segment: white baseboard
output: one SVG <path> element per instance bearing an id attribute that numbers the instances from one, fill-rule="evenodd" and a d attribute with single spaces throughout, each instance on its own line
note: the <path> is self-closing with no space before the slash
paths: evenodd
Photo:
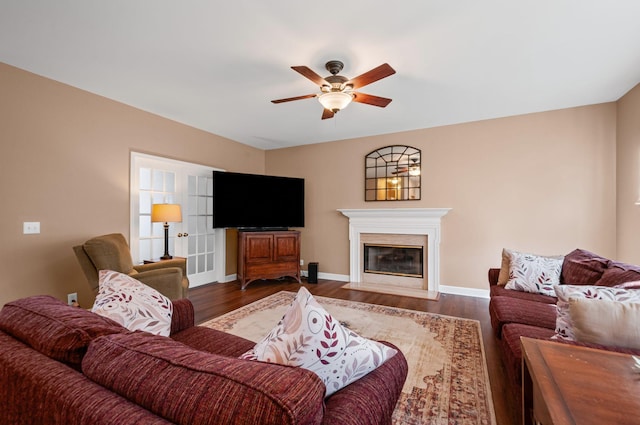
<path id="1" fill-rule="evenodd" d="M 333 280 L 337 281 L 348 282 L 350 281 L 349 275 L 338 274 L 326 273 L 318 273 L 318 278 L 321 279 Z"/>
<path id="2" fill-rule="evenodd" d="M 489 298 L 489 290 L 478 289 L 453 286 L 440 285 L 440 292 L 443 293 L 467 296 L 482 298 Z M 318 273 L 318 278 L 321 279 L 349 282 L 349 275 L 329 273 Z M 223 282 L 229 282 L 234 281 L 238 278 L 236 273 L 231 275 L 226 275 Z M 308 270 L 302 270 L 301 273 L 302 277 L 308 277 Z"/>
<path id="3" fill-rule="evenodd" d="M 489 290 L 452 286 L 440 285 L 439 292 L 444 293 L 474 297 L 483 298 L 489 298 Z M 346 282 L 350 282 L 350 278 L 349 275 L 338 274 L 324 273 L 319 273 L 318 276 L 319 279 L 324 279 L 340 281 Z M 303 276 L 307 276 L 307 272 L 303 270 Z"/>
<path id="4" fill-rule="evenodd" d="M 318 272 L 318 279 L 333 280 L 338 281 L 349 282 L 349 276 L 340 274 L 324 273 L 320 272 L 319 274 Z M 306 270 L 302 270 L 301 272 L 301 276 L 304 277 L 308 277 L 308 271 Z"/>
<path id="5" fill-rule="evenodd" d="M 468 288 L 453 286 L 440 285 L 440 292 L 443 293 L 458 295 L 468 296 L 480 298 L 489 298 L 490 293 L 488 289 L 486 290 L 482 289 Z"/>
<path id="6" fill-rule="evenodd" d="M 467 296 L 481 298 L 489 298 L 489 290 L 452 286 L 440 285 L 439 292 L 443 293 Z M 346 282 L 350 282 L 349 275 L 336 274 L 326 273 L 319 273 L 318 275 L 319 279 L 324 279 L 340 281 Z M 302 274 L 306 276 L 306 271 Z"/>

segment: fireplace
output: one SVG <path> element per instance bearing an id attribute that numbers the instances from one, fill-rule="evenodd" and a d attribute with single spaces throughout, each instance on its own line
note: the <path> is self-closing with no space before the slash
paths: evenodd
<path id="1" fill-rule="evenodd" d="M 423 246 L 394 245 L 386 245 L 368 244 L 364 243 L 364 262 L 363 272 L 387 275 L 419 278 L 423 278 Z"/>
<path id="2" fill-rule="evenodd" d="M 358 257 L 360 283 L 364 284 L 390 287 L 395 289 L 402 288 L 408 288 L 412 290 L 427 290 L 429 286 L 427 274 L 429 269 L 426 265 L 428 255 L 428 236 L 412 234 L 370 233 L 362 232 L 359 236 L 361 247 Z"/>
<path id="3" fill-rule="evenodd" d="M 440 284 L 439 266 L 440 262 L 440 240 L 441 218 L 449 212 L 450 208 L 390 208 L 388 209 L 343 209 L 337 210 L 349 218 L 350 274 L 349 288 L 369 290 L 373 287 L 383 292 L 410 295 L 428 298 L 438 293 Z"/>

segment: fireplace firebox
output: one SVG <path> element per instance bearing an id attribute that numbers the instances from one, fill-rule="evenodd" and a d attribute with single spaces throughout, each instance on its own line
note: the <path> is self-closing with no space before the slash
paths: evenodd
<path id="1" fill-rule="evenodd" d="M 424 274 L 423 259 L 423 246 L 400 245 L 368 244 L 364 243 L 364 273 L 370 273 L 419 278 L 423 278 Z"/>

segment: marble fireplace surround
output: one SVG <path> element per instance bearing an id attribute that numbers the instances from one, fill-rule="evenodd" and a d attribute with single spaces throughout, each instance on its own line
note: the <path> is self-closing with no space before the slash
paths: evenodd
<path id="1" fill-rule="evenodd" d="M 339 209 L 338 211 L 349 218 L 350 263 L 350 284 L 353 289 L 367 285 L 362 268 L 363 248 L 362 235 L 375 234 L 406 235 L 426 235 L 427 244 L 425 248 L 426 252 L 425 273 L 427 288 L 421 291 L 433 294 L 438 294 L 440 286 L 440 248 L 441 220 L 452 208 L 385 208 L 383 209 Z"/>

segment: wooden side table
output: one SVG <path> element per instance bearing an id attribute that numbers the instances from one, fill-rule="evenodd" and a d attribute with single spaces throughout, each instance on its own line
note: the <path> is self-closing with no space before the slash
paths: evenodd
<path id="1" fill-rule="evenodd" d="M 532 339 L 521 337 L 523 352 L 522 372 L 523 376 L 523 424 L 596 425 L 610 424 L 623 425 L 640 424 L 640 376 L 631 366 L 635 363 L 630 355 L 549 341 Z"/>
<path id="2" fill-rule="evenodd" d="M 161 258 L 155 259 L 143 260 L 143 264 L 150 264 L 164 261 L 168 261 L 176 259 L 187 259 L 184 257 L 180 257 L 174 256 L 170 259 L 159 259 Z"/>

